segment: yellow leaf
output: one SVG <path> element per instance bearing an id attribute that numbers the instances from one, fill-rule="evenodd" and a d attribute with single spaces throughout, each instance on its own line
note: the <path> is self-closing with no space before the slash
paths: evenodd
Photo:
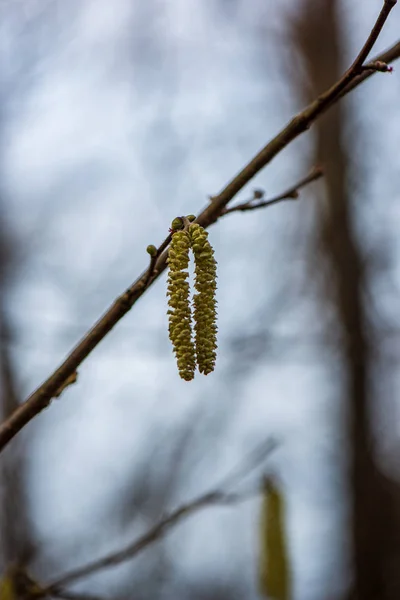
<path id="1" fill-rule="evenodd" d="M 277 600 L 290 600 L 291 577 L 287 545 L 285 503 L 283 494 L 271 480 L 265 480 L 263 494 L 260 529 L 261 535 L 260 566 L 260 591 L 263 596 Z"/>

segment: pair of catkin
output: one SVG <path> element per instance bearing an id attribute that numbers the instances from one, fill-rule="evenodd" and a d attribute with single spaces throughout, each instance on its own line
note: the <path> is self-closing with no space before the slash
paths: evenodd
<path id="1" fill-rule="evenodd" d="M 187 228 L 173 232 L 169 252 L 168 261 L 169 269 L 167 294 L 168 298 L 169 334 L 176 357 L 179 374 L 184 380 L 189 381 L 193 379 L 197 363 L 199 371 L 207 375 L 214 370 L 217 346 L 216 341 L 217 330 L 216 319 L 216 301 L 215 297 L 216 283 L 216 262 L 214 256 L 214 251 L 208 240 L 208 234 L 203 227 L 196 223 L 191 223 Z M 188 279 L 189 253 L 191 248 L 193 252 L 195 263 L 195 280 L 194 285 L 196 292 L 193 297 L 193 312 L 190 303 L 190 291 Z M 192 325 L 194 321 L 194 340 Z"/>

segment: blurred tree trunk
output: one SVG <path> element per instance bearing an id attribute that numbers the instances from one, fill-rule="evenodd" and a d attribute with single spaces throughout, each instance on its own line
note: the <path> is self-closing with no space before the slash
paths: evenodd
<path id="1" fill-rule="evenodd" d="M 0 563 L 2 572 L 12 564 L 24 565 L 32 558 L 33 540 L 25 484 L 26 468 L 25 453 L 25 444 L 26 436 L 22 435 L 0 455 Z M 0 205 L 0 411 L 2 421 L 14 411 L 19 402 L 15 372 L 12 358 L 11 349 L 13 335 L 6 308 L 6 297 L 14 275 L 14 248 L 6 224 L 4 213 Z"/>
<path id="2" fill-rule="evenodd" d="M 374 458 L 371 416 L 371 353 L 373 332 L 368 323 L 365 301 L 366 271 L 360 245 L 355 232 L 355 213 L 352 208 L 348 184 L 350 150 L 343 144 L 343 131 L 350 113 L 343 102 L 335 106 L 316 126 L 316 162 L 323 164 L 325 170 L 326 198 L 321 203 L 318 223 L 320 238 L 318 257 L 327 276 L 326 293 L 335 310 L 337 326 L 341 334 L 341 351 L 345 372 L 344 392 L 348 402 L 348 433 L 351 453 L 349 473 L 350 479 L 352 519 L 351 528 L 353 559 L 353 587 L 350 597 L 354 600 L 397 600 L 400 596 L 398 585 L 391 577 L 393 560 L 397 560 L 398 527 L 394 501 L 399 495 L 395 485 L 385 479 L 378 469 Z M 339 4 L 338 0 L 305 0 L 301 17 L 295 26 L 295 36 L 299 49 L 305 60 L 309 78 L 309 92 L 313 98 L 341 76 L 341 41 L 338 21 Z"/>
<path id="3" fill-rule="evenodd" d="M 27 566 L 33 558 L 35 546 L 26 485 L 27 465 L 27 433 L 23 432 L 14 442 L 0 454 L 0 577 L 6 569 Z M 0 419 L 4 420 L 15 410 L 20 401 L 15 367 L 12 355 L 12 348 L 14 333 L 7 309 L 7 297 L 18 275 L 17 245 L 8 224 L 4 189 L 2 183 L 2 164 L 0 164 L 0 328 Z M 18 89 L 25 77 L 15 77 L 16 87 L 10 86 L 10 80 L 7 74 L 0 88 L 0 133 L 7 120 L 7 109 L 18 96 Z M 0 146 L 0 161 L 3 155 L 3 140 Z M 25 52 L 31 61 L 32 56 Z M 4 14 L 5 19 L 9 15 Z"/>

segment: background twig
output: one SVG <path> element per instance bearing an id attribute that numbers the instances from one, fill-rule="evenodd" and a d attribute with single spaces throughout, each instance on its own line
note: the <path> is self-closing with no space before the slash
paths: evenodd
<path id="1" fill-rule="evenodd" d="M 42 589 L 45 594 L 53 594 L 59 592 L 65 587 L 83 578 L 131 559 L 137 555 L 149 545 L 158 540 L 180 521 L 209 506 L 222 505 L 228 506 L 243 502 L 258 493 L 258 488 L 245 493 L 235 493 L 227 491 L 233 486 L 240 484 L 243 478 L 262 465 L 267 456 L 275 449 L 277 443 L 269 440 L 250 453 L 240 465 L 222 479 L 216 489 L 203 495 L 188 503 L 184 504 L 161 520 L 147 532 L 132 543 L 129 544 L 124 548 L 69 572 Z"/>

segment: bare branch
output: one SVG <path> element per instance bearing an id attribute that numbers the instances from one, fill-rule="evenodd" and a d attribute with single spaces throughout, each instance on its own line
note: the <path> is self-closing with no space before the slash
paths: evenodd
<path id="1" fill-rule="evenodd" d="M 65 587 L 81 579 L 103 570 L 118 565 L 135 557 L 152 543 L 159 540 L 175 525 L 198 511 L 210 506 L 229 506 L 244 502 L 259 492 L 258 488 L 246 493 L 234 493 L 227 491 L 234 485 L 240 484 L 243 478 L 259 467 L 266 458 L 276 448 L 276 442 L 268 441 L 251 452 L 239 466 L 226 476 L 222 480 L 215 490 L 207 493 L 188 503 L 181 506 L 161 520 L 146 533 L 124 548 L 69 572 L 59 578 L 42 589 L 43 593 L 53 595 L 60 592 Z"/>
<path id="2" fill-rule="evenodd" d="M 323 93 L 304 110 L 294 117 L 285 128 L 262 149 L 250 162 L 223 190 L 202 213 L 200 223 L 205 226 L 215 222 L 223 209 L 234 196 L 263 168 L 279 153 L 296 138 L 310 128 L 314 121 L 336 102 L 342 95 L 344 91 L 362 71 L 363 62 L 369 53 L 392 9 L 398 0 L 385 0 L 382 9 L 372 30 L 361 51 L 351 66 L 333 86 Z M 382 58 L 376 57 L 375 61 Z"/>
<path id="3" fill-rule="evenodd" d="M 346 79 L 346 74 L 349 80 L 351 80 L 353 73 L 359 71 L 363 65 L 374 45 L 378 38 L 389 15 L 391 11 L 397 3 L 397 0 L 384 0 L 384 3 L 376 22 L 366 42 L 350 68 L 345 74 L 342 79 Z"/>
<path id="4" fill-rule="evenodd" d="M 196 221 L 204 227 L 208 227 L 219 219 L 226 206 L 251 179 L 296 138 L 309 129 L 312 124 L 338 100 L 376 72 L 375 67 L 365 70 L 363 64 L 374 44 L 391 10 L 398 0 L 385 0 L 376 22 L 361 51 L 353 63 L 336 84 L 331 87 L 289 122 L 286 127 L 265 146 L 225 187 L 200 214 Z M 165 269 L 168 252 L 164 250 L 160 255 L 150 273 L 148 269 L 118 298 L 71 352 L 57 370 L 21 405 L 15 410 L 11 416 L 0 425 L 0 452 L 25 425 L 50 404 L 51 400 L 64 383 L 125 314 L 130 310 L 135 303 Z M 376 57 L 370 64 L 380 61 L 388 63 L 400 58 L 400 42 L 386 52 Z"/>
<path id="5" fill-rule="evenodd" d="M 299 181 L 294 185 L 279 195 L 267 200 L 254 201 L 260 196 L 260 192 L 256 189 L 254 196 L 251 200 L 223 210 L 221 215 L 225 215 L 233 212 L 254 210 L 276 204 L 286 200 L 295 200 L 299 198 L 299 193 L 301 189 L 310 183 L 317 180 L 323 176 L 323 169 L 320 167 L 315 167 L 310 174 Z"/>

